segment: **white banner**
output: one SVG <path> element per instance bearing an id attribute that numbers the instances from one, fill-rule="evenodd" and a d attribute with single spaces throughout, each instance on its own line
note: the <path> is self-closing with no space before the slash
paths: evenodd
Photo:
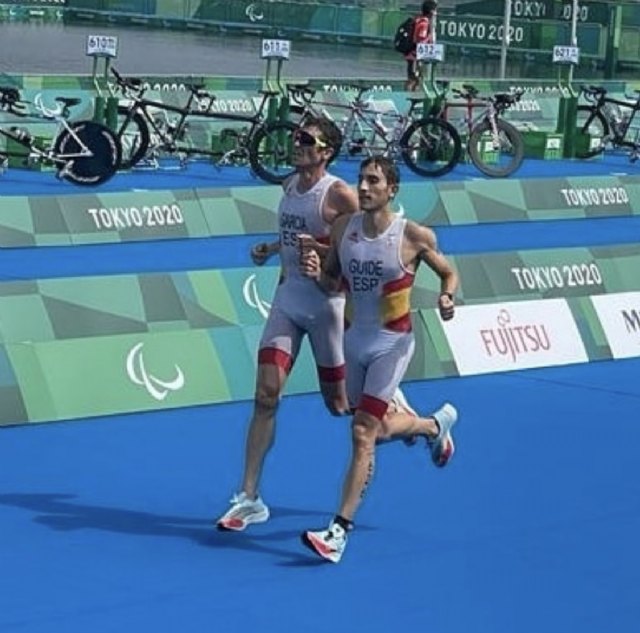
<path id="1" fill-rule="evenodd" d="M 627 292 L 592 296 L 591 300 L 603 328 L 614 358 L 618 359 L 640 356 L 640 292 Z"/>
<path id="2" fill-rule="evenodd" d="M 586 362 L 588 357 L 570 308 L 564 299 L 541 300 L 458 307 L 454 319 L 442 324 L 461 375 L 469 375 Z"/>

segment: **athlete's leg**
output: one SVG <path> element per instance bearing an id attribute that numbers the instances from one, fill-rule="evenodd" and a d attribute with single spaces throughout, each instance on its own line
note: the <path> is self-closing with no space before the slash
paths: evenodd
<path id="1" fill-rule="evenodd" d="M 344 415 L 349 412 L 350 408 L 348 403 L 345 380 L 345 362 L 343 345 L 344 323 L 344 300 L 340 297 L 329 299 L 322 308 L 308 324 L 308 333 L 310 342 L 317 368 L 320 390 L 327 408 L 332 415 Z"/>
<path id="2" fill-rule="evenodd" d="M 254 401 L 254 407 L 247 435 L 245 451 L 245 460 L 242 489 L 248 497 L 253 499 L 257 496 L 264 460 L 273 443 L 275 431 L 275 416 L 288 375 L 297 357 L 304 333 L 289 317 L 274 304 L 272 308 L 264 330 L 260 344 Z"/>
<path id="3" fill-rule="evenodd" d="M 422 436 L 428 439 L 433 439 L 437 437 L 439 432 L 439 427 L 434 417 L 420 417 L 412 414 L 405 410 L 398 409 L 397 411 L 389 411 L 383 420 L 378 438 L 378 442 L 386 442 L 400 439 L 404 440 L 413 438 L 417 436 Z"/>
<path id="4" fill-rule="evenodd" d="M 405 84 L 405 91 L 415 91 L 418 85 L 417 68 L 417 62 L 412 60 L 407 60 L 407 70 Z"/>
<path id="5" fill-rule="evenodd" d="M 341 366 L 335 367 L 317 367 L 320 391 L 327 409 L 332 415 L 337 416 L 347 415 L 350 411 L 347 397 L 345 377 L 345 364 Z"/>
<path id="6" fill-rule="evenodd" d="M 248 430 L 245 449 L 245 460 L 242 489 L 250 499 L 256 499 L 259 483 L 265 458 L 273 443 L 275 432 L 275 416 L 279 402 L 288 374 L 282 367 L 274 364 L 260 364 L 258 368 L 253 412 Z"/>
<path id="7" fill-rule="evenodd" d="M 342 496 L 338 512 L 326 530 L 310 530 L 303 532 L 301 536 L 303 543 L 321 557 L 335 563 L 339 562 L 346 546 L 348 533 L 353 527 L 353 519 L 374 471 L 376 440 L 380 418 L 384 415 L 385 403 L 372 403 L 375 407 L 381 405 L 377 414 L 367 411 L 362 406 L 358 408 L 352 422 L 352 455 L 348 471 L 343 485 Z M 360 403 L 366 407 L 366 395 Z"/>
<path id="8" fill-rule="evenodd" d="M 380 417 L 358 407 L 352 422 L 352 455 L 348 471 L 344 481 L 338 515 L 349 521 L 352 521 L 364 495 L 366 489 L 374 474 L 375 460 L 375 448 L 380 426 Z M 383 402 L 379 406 L 385 406 Z"/>
<path id="9" fill-rule="evenodd" d="M 379 426 L 378 442 L 400 439 L 407 439 L 416 434 L 435 437 L 438 433 L 438 428 L 435 420 L 431 418 L 421 418 L 411 409 L 402 394 L 398 394 L 400 381 L 404 377 L 414 352 L 415 343 L 412 333 L 381 332 L 374 341 L 368 363 L 365 382 L 361 387 L 361 392 L 382 402 L 389 404 Z M 353 340 L 350 336 L 349 347 L 368 346 L 369 342 Z M 398 402 L 398 395 L 402 396 Z"/>

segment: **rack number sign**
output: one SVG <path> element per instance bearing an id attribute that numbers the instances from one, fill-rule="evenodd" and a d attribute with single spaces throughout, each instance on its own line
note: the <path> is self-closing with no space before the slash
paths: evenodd
<path id="1" fill-rule="evenodd" d="M 291 43 L 289 40 L 273 39 L 263 39 L 262 42 L 261 57 L 264 59 L 289 59 L 291 50 Z"/>
<path id="2" fill-rule="evenodd" d="M 118 41 L 118 36 L 90 35 L 87 38 L 86 54 L 89 56 L 114 58 L 117 57 Z"/>
<path id="3" fill-rule="evenodd" d="M 575 65 L 579 64 L 579 57 L 580 51 L 579 47 L 571 46 L 564 46 L 556 45 L 553 49 L 553 62 L 561 64 L 571 64 Z"/>
<path id="4" fill-rule="evenodd" d="M 433 43 L 418 43 L 416 49 L 416 57 L 418 61 L 433 62 L 442 62 L 444 58 L 444 48 L 443 44 Z"/>

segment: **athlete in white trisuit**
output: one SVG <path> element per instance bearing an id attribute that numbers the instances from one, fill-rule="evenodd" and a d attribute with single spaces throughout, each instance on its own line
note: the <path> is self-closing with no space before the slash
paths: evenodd
<path id="1" fill-rule="evenodd" d="M 321 287 L 330 292 L 345 286 L 347 294 L 345 346 L 347 370 L 347 388 L 350 404 L 355 410 L 352 422 L 352 457 L 343 488 L 339 510 L 326 530 L 303 532 L 302 541 L 320 556 L 333 562 L 339 562 L 346 545 L 348 532 L 352 529 L 354 516 L 373 472 L 376 443 L 419 436 L 425 437 L 433 460 L 438 466 L 446 465 L 455 451 L 450 430 L 458 418 L 455 408 L 447 403 L 427 418 L 386 415 L 390 401 L 406 370 L 414 350 L 414 338 L 411 330 L 410 294 L 418 265 L 424 261 L 439 277 L 442 285 L 438 305 L 441 318 L 446 321 L 454 316 L 453 296 L 458 286 L 457 274 L 439 250 L 433 230 L 395 215 L 390 204 L 398 189 L 399 175 L 393 162 L 383 157 L 372 157 L 362 162 L 358 185 L 360 213 L 337 219 L 332 229 L 330 247 L 323 266 L 317 249 L 305 245 L 301 261 L 301 272 L 318 281 Z"/>
<path id="2" fill-rule="evenodd" d="M 294 175 L 285 185 L 285 192 L 279 205 L 278 222 L 280 229 L 279 249 L 281 264 L 281 276 L 259 346 L 258 364 L 269 364 L 278 366 L 284 373 L 288 374 L 299 350 L 304 334 L 308 334 L 316 364 L 321 390 L 330 411 L 344 412 L 343 392 L 339 393 L 344 377 L 343 333 L 344 294 L 340 292 L 327 294 L 300 271 L 300 248 L 298 242 L 298 234 L 310 235 L 317 243 L 328 245 L 332 220 L 339 214 L 325 204 L 328 192 L 342 181 L 326 172 L 310 189 L 300 188 L 300 174 Z M 354 204 L 350 201 L 351 210 Z"/>
<path id="3" fill-rule="evenodd" d="M 340 133 L 331 122 L 324 119 L 308 119 L 295 136 L 293 157 L 297 172 L 284 185 L 284 193 L 278 209 L 279 240 L 271 244 L 261 243 L 252 248 L 252 259 L 260 266 L 275 252 L 280 254 L 282 278 L 275 295 L 259 346 L 257 378 L 253 412 L 246 441 L 244 471 L 240 491 L 233 496 L 230 507 L 217 521 L 217 526 L 224 530 L 241 531 L 251 524 L 267 521 L 271 513 L 258 492 L 264 460 L 274 440 L 276 411 L 290 371 L 296 360 L 303 338 L 308 335 L 316 363 L 321 392 L 328 410 L 335 415 L 344 415 L 350 410 L 345 389 L 345 365 L 343 347 L 344 319 L 344 294 L 340 292 L 325 293 L 315 282 L 300 272 L 300 242 L 302 237 L 306 246 L 323 255 L 328 251 L 331 227 L 338 217 L 354 214 L 358 209 L 357 195 L 343 181 L 327 173 L 326 166 L 334 151 L 341 143 Z M 417 416 L 398 388 L 389 416 L 400 417 Z"/>
<path id="4" fill-rule="evenodd" d="M 344 415 L 349 409 L 346 395 L 343 344 L 343 329 L 344 294 L 339 292 L 325 294 L 313 280 L 301 274 L 298 235 L 305 234 L 313 247 L 322 254 L 327 251 L 332 223 L 339 217 L 352 214 L 358 210 L 357 194 L 343 181 L 329 174 L 326 167 L 342 141 L 340 132 L 333 123 L 325 119 L 306 119 L 305 124 L 295 132 L 293 157 L 296 173 L 284 183 L 284 193 L 278 209 L 279 238 L 277 242 L 256 244 L 251 251 L 253 262 L 261 266 L 273 254 L 280 253 L 282 278 L 275 295 L 259 346 L 254 408 L 246 441 L 244 470 L 241 489 L 232 499 L 230 508 L 216 521 L 219 529 L 240 531 L 252 523 L 265 522 L 269 517 L 269 509 L 258 494 L 258 489 L 264 460 L 273 442 L 275 431 L 275 414 L 290 371 L 296 360 L 303 338 L 308 335 L 316 363 L 321 393 L 330 412 L 335 415 Z"/>

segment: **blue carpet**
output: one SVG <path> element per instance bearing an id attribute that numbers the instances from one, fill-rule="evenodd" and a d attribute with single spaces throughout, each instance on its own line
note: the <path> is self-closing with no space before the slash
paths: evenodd
<path id="1" fill-rule="evenodd" d="M 139 169 L 119 173 L 96 190 L 102 192 L 141 190 L 159 190 L 186 188 L 260 186 L 266 184 L 251 174 L 248 169 L 232 167 L 217 168 L 205 161 L 193 161 L 184 169 L 175 169 L 176 163 L 164 162 L 165 168 L 157 170 Z M 630 163 L 626 155 L 613 153 L 591 160 L 550 160 L 526 159 L 519 170 L 510 176 L 511 179 L 528 178 L 561 178 L 573 176 L 596 176 L 640 173 L 640 166 Z M 19 169 L 10 169 L 0 176 L 0 195 L 64 195 L 82 192 L 78 187 L 68 182 L 56 179 L 53 172 L 42 173 Z M 471 164 L 462 163 L 437 181 L 479 179 L 486 178 Z M 355 184 L 361 158 L 351 160 L 341 160 L 333 165 L 332 172 Z M 401 165 L 401 181 L 423 181 L 424 179 Z"/>
<path id="2" fill-rule="evenodd" d="M 243 403 L 2 430 L 0 447 L 3 602 L 0 631 L 25 633 L 212 632 L 280 631 L 382 633 L 397 630 L 427 630 L 439 633 L 593 633 L 634 631 L 640 618 L 640 549 L 636 546 L 640 525 L 639 406 L 638 359 L 405 385 L 408 396 L 422 411 L 450 398 L 462 412 L 457 432 L 458 453 L 447 469 L 435 470 L 423 448 L 391 444 L 380 448 L 377 472 L 342 562 L 337 567 L 319 562 L 297 541 L 300 530 L 324 525 L 334 511 L 348 454 L 348 423 L 329 418 L 316 395 L 292 397 L 283 401 L 278 439 L 267 464 L 262 492 L 274 511 L 272 520 L 243 534 L 217 533 L 210 525 L 238 484 L 248 404 Z"/>

